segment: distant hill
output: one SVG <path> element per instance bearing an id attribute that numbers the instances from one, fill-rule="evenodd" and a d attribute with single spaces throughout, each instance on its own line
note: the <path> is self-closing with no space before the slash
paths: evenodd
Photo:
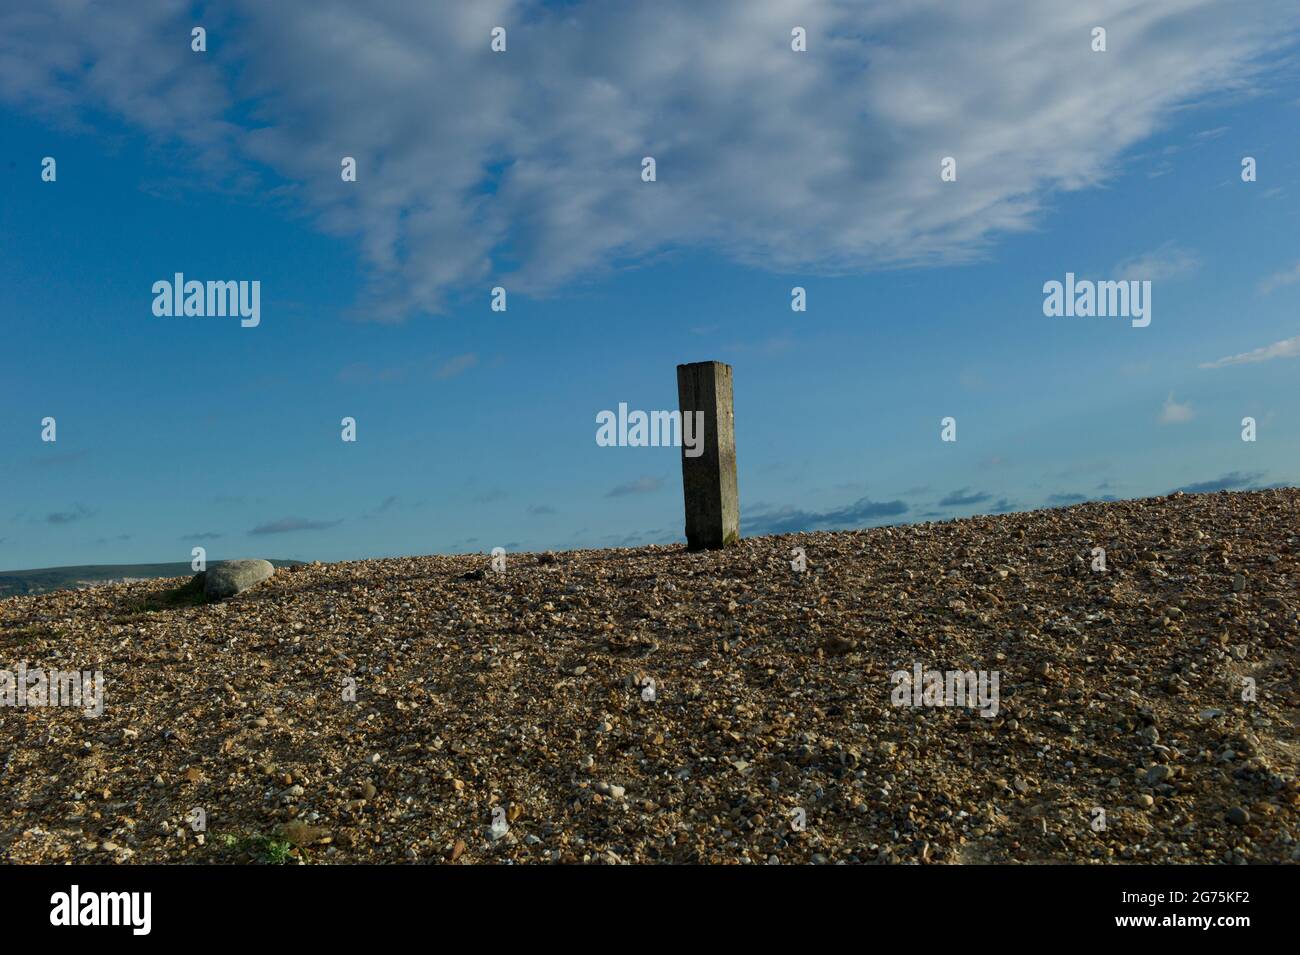
<path id="1" fill-rule="evenodd" d="M 23 595 L 41 594 L 55 591 L 80 589 L 91 585 L 141 579 L 151 579 L 189 576 L 194 573 L 189 562 L 113 565 L 89 565 L 5 571 L 0 571 L 0 598 Z M 271 563 L 277 567 L 300 566 L 304 561 L 271 559 Z"/>

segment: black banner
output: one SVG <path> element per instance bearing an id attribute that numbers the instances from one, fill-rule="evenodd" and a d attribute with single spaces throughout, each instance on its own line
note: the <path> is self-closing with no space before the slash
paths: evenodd
<path id="1" fill-rule="evenodd" d="M 864 917 L 938 925 L 967 920 L 976 931 L 1050 928 L 1071 938 L 1197 932 L 1225 940 L 1260 929 L 1280 931 L 1292 917 L 1293 873 L 1282 867 L 969 867 L 947 866 L 855 867 L 734 867 L 710 872 L 701 867 L 643 868 L 639 871 L 598 872 L 592 867 L 337 867 L 324 866 L 180 867 L 8 867 L 0 872 L 0 906 L 7 926 L 25 936 L 41 934 L 114 937 L 126 943 L 202 939 L 207 942 L 283 935 L 296 941 L 373 941 L 375 931 L 426 927 L 432 919 L 486 919 L 494 933 L 533 932 L 566 923 L 589 938 L 626 929 L 629 919 L 695 918 L 701 934 L 713 924 L 729 938 L 762 935 L 771 921 L 756 915 L 805 918 L 820 926 L 838 913 L 850 923 Z"/>

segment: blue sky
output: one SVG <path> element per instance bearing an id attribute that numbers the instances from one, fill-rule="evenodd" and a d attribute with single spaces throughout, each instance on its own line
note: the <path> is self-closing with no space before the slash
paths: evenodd
<path id="1" fill-rule="evenodd" d="M 683 540 L 678 450 L 596 446 L 596 415 L 602 409 L 676 407 L 675 364 L 715 358 L 733 364 L 743 533 L 846 528 L 1202 489 L 1300 483 L 1300 244 L 1300 13 L 1293 4 L 1099 3 L 1066 13 L 1027 3 L 917 4 L 658 4 L 656 10 L 502 2 L 374 6 L 141 3 L 131 25 L 60 2 L 0 13 L 0 313 L 5 345 L 0 363 L 0 567 L 183 560 L 201 543 L 212 558 L 254 556 L 332 560 L 419 553 L 613 546 Z M 1152 320 L 1044 317 L 1042 284 L 1066 275 L 1152 280 Z M 180 271 L 188 278 L 261 281 L 261 325 L 245 329 L 233 318 L 153 316 L 151 285 Z M 507 52 L 486 50 L 494 24 L 508 27 Z M 808 52 L 789 50 L 791 26 L 808 27 Z M 340 181 L 341 156 L 358 157 L 358 182 Z M 208 27 L 208 52 L 190 51 L 192 25 Z M 1108 27 L 1107 52 L 1089 50 L 1091 26 Z M 957 418 L 958 441 L 940 442 L 940 418 Z M 957 182 L 940 182 L 939 160 L 957 158 Z M 656 156 L 657 182 L 640 181 L 642 156 Z M 790 311 L 793 285 L 807 288 L 808 311 Z M 488 308 L 495 285 L 510 294 L 505 314 Z M 358 441 L 340 441 L 342 417 L 357 419 Z M 57 419 L 58 442 L 41 442 L 43 417 Z M 1242 157 L 1256 158 L 1258 181 L 1241 181 Z M 1259 422 L 1256 442 L 1240 440 L 1245 415 Z M 57 159 L 57 181 L 40 180 L 44 156 Z"/>

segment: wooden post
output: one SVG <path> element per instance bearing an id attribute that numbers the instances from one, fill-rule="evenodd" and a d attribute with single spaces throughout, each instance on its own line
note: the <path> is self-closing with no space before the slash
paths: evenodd
<path id="1" fill-rule="evenodd" d="M 721 362 L 707 361 L 677 365 L 679 404 L 682 420 L 682 463 L 686 534 L 689 549 L 715 549 L 735 545 L 739 539 L 739 508 L 735 453 L 732 367 Z"/>

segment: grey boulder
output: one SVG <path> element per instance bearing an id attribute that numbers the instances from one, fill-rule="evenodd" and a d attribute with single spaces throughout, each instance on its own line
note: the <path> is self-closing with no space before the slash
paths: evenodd
<path id="1" fill-rule="evenodd" d="M 237 594 L 271 577 L 276 570 L 269 561 L 258 559 L 225 561 L 208 568 L 203 575 L 204 596 L 210 600 L 218 600 Z"/>

